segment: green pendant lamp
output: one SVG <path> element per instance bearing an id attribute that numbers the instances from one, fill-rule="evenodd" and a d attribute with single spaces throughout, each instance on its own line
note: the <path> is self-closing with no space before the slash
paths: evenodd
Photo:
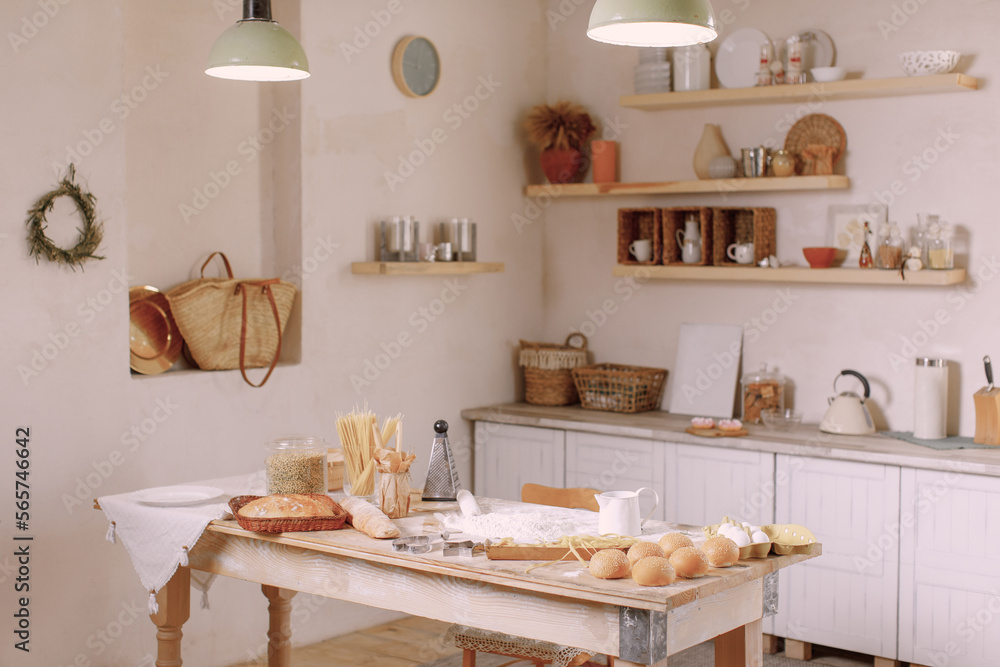
<path id="1" fill-rule="evenodd" d="M 594 40 L 618 45 L 640 47 L 674 47 L 710 42 L 718 36 L 714 13 L 708 0 L 597 0 L 591 15 L 587 36 Z"/>
<path id="2" fill-rule="evenodd" d="M 243 19 L 222 33 L 215 42 L 209 55 L 206 74 L 219 78 L 248 81 L 284 81 L 305 79 L 310 76 L 306 54 L 294 36 L 271 19 L 270 0 L 243 0 Z"/>

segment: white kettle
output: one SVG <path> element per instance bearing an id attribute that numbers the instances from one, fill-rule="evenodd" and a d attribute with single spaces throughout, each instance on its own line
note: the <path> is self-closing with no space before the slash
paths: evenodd
<path id="1" fill-rule="evenodd" d="M 837 381 L 844 376 L 854 376 L 862 382 L 864 389 L 863 397 L 859 396 L 853 392 L 843 392 L 829 399 L 829 407 L 819 426 L 820 430 L 827 433 L 854 435 L 868 435 L 876 432 L 872 417 L 865 400 L 870 397 L 870 386 L 866 378 L 858 372 L 853 370 L 844 370 L 835 378 L 834 387 L 835 393 Z"/>
<path id="2" fill-rule="evenodd" d="M 613 534 L 623 536 L 637 536 L 641 534 L 643 524 L 653 513 L 658 505 L 659 500 L 658 495 L 654 490 L 644 486 L 636 491 L 610 491 L 594 495 L 600 507 L 598 522 L 598 531 L 600 535 Z M 639 495 L 644 491 L 652 494 L 654 498 L 653 506 L 645 517 L 640 519 Z"/>

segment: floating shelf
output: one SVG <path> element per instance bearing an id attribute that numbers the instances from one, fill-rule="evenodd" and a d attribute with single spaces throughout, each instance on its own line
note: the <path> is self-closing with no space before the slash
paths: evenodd
<path id="1" fill-rule="evenodd" d="M 505 269 L 504 263 L 497 262 L 356 262 L 351 265 L 351 273 L 362 275 L 453 275 L 487 273 L 502 273 Z"/>
<path id="2" fill-rule="evenodd" d="M 790 103 L 816 100 L 820 101 L 973 91 L 978 89 L 978 79 L 962 74 L 942 74 L 938 75 L 876 79 L 851 79 L 835 82 L 728 89 L 718 89 L 621 96 L 619 104 L 623 107 L 649 111 L 682 108 L 757 104 Z"/>
<path id="3" fill-rule="evenodd" d="M 843 268 L 815 269 L 803 267 L 767 268 L 744 266 L 651 266 L 618 264 L 614 268 L 613 275 L 617 277 L 634 277 L 647 279 L 684 281 L 802 283 L 855 285 L 916 286 L 944 286 L 960 284 L 966 281 L 966 269 L 942 270 L 927 270 L 906 273 L 905 281 L 900 278 L 899 272 L 873 269 L 869 270 Z"/>
<path id="4" fill-rule="evenodd" d="M 525 188 L 525 195 L 532 197 L 548 196 L 556 198 L 571 196 L 579 197 L 596 196 L 652 195 L 675 194 L 719 194 L 724 195 L 741 193 L 847 189 L 850 185 L 849 177 L 840 175 L 810 176 L 744 178 L 638 183 L 587 183 L 530 185 Z"/>

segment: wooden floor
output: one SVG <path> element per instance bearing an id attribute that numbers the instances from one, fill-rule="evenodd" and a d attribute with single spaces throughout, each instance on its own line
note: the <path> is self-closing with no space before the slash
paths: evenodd
<path id="1" fill-rule="evenodd" d="M 417 617 L 409 617 L 396 622 L 375 627 L 315 644 L 294 649 L 291 662 L 294 667 L 414 667 L 448 655 L 461 654 L 460 650 L 451 645 L 444 645 L 444 635 L 450 624 Z M 266 656 L 260 662 L 240 663 L 231 667 L 259 667 L 267 663 Z"/>

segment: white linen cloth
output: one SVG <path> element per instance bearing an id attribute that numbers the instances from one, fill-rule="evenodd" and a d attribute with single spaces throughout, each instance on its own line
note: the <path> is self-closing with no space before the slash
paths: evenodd
<path id="1" fill-rule="evenodd" d="M 262 473 L 189 483 L 191 485 L 220 487 L 226 495 L 203 504 L 179 507 L 152 506 L 140 502 L 140 491 L 99 497 L 98 502 L 110 523 L 106 539 L 113 544 L 120 538 L 127 551 L 143 586 L 149 593 L 149 613 L 158 613 L 156 594 L 170 579 L 179 566 L 188 566 L 187 552 L 193 548 L 210 522 L 217 519 L 232 519 L 227 503 L 230 498 L 237 495 L 262 492 Z M 202 605 L 207 608 L 207 592 L 215 576 L 206 573 L 192 572 L 192 585 L 202 592 Z"/>

